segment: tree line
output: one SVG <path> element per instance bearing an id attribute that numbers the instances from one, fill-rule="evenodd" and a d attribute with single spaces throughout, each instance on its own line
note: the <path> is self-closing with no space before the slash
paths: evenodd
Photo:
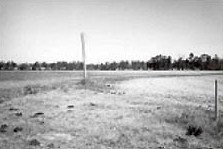
<path id="1" fill-rule="evenodd" d="M 207 54 L 201 54 L 200 56 L 196 56 L 192 53 L 190 53 L 187 58 L 180 57 L 177 59 L 173 60 L 171 56 L 159 55 L 155 56 L 151 58 L 147 61 L 130 61 L 108 62 L 103 63 L 99 64 L 88 64 L 87 67 L 88 70 L 223 70 L 223 59 L 219 58 L 217 54 L 213 57 Z M 52 63 L 41 62 L 29 63 L 20 63 L 18 64 L 12 61 L 6 61 L 8 62 L 0 61 L 0 70 L 82 70 L 83 68 L 83 63 L 78 61 L 71 62 L 67 62 L 63 61 Z"/>

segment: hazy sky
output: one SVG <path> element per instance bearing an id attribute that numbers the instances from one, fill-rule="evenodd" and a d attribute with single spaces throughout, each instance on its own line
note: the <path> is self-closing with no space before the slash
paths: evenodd
<path id="1" fill-rule="evenodd" d="M 17 62 L 26 62 L 45 61 L 49 62 L 65 60 L 66 61 L 81 60 L 81 46 L 80 33 L 84 31 L 86 40 L 87 63 L 95 62 L 94 63 L 117 60 L 147 60 L 151 57 L 159 54 L 170 55 L 176 58 L 179 56 L 187 56 L 191 52 L 197 55 L 204 53 L 212 55 L 217 54 L 223 58 L 223 0 L 0 0 L 0 60 L 13 60 Z"/>

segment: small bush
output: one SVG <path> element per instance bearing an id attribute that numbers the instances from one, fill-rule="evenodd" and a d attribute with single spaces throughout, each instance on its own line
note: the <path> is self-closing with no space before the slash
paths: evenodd
<path id="1" fill-rule="evenodd" d="M 166 120 L 167 123 L 177 124 L 186 129 L 185 135 L 191 135 L 198 136 L 204 133 L 208 134 L 213 137 L 222 137 L 223 135 L 223 120 L 222 120 L 217 123 L 216 122 L 213 118 L 214 113 L 213 111 L 209 111 L 209 113 L 201 109 L 199 110 L 189 110 L 184 112 L 179 116 L 171 117 L 167 119 Z"/>
<path id="2" fill-rule="evenodd" d="M 78 86 L 79 84 L 81 88 L 83 88 L 91 90 L 95 90 L 102 89 L 102 85 L 103 87 L 102 82 L 94 80 L 86 79 L 81 80 L 78 84 Z"/>
<path id="3" fill-rule="evenodd" d="M 89 79 L 82 80 L 76 85 L 78 85 L 80 89 L 86 89 L 99 92 L 103 92 L 108 93 L 116 88 L 110 83 L 110 81 L 103 78 L 97 79 L 99 78 L 95 79 L 87 78 Z M 109 86 L 106 85 L 110 84 L 109 85 Z"/>
<path id="4" fill-rule="evenodd" d="M 13 131 L 16 133 L 22 131 L 24 129 L 21 127 L 16 127 L 16 129 L 15 127 Z"/>
<path id="5" fill-rule="evenodd" d="M 33 139 L 29 141 L 29 145 L 34 146 L 40 146 L 40 142 L 38 140 L 34 139 Z"/>
<path id="6" fill-rule="evenodd" d="M 5 100 L 0 99 L 0 103 L 1 105 L 4 101 Z"/>
<path id="7" fill-rule="evenodd" d="M 42 112 L 38 112 L 36 113 L 32 116 L 31 117 L 31 118 L 35 118 L 43 115 L 45 114 Z"/>
<path id="8" fill-rule="evenodd" d="M 3 124 L 2 126 L 1 124 L 0 131 L 2 133 L 4 133 L 8 130 L 5 130 L 9 127 L 8 126 L 7 124 Z"/>
<path id="9" fill-rule="evenodd" d="M 40 87 L 34 86 L 27 86 L 25 87 L 24 88 L 24 95 L 33 94 L 38 94 L 36 93 L 40 92 Z"/>
<path id="10" fill-rule="evenodd" d="M 197 126 L 189 125 L 187 129 L 186 135 L 191 135 L 198 136 L 202 134 L 203 130 L 200 126 Z"/>
<path id="11" fill-rule="evenodd" d="M 49 86 L 44 85 L 40 85 L 36 84 L 37 85 L 29 85 L 24 87 L 23 89 L 23 93 L 24 95 L 28 95 L 33 94 L 34 95 L 40 92 L 47 91 L 55 89 L 55 86 L 53 85 L 47 85 Z"/>
<path id="12" fill-rule="evenodd" d="M 218 134 L 216 135 L 222 138 L 223 136 L 223 118 L 222 116 L 222 120 L 221 120 L 217 123 L 213 124 L 214 128 L 213 130 L 210 129 L 209 131 L 211 132 L 209 133 Z"/>

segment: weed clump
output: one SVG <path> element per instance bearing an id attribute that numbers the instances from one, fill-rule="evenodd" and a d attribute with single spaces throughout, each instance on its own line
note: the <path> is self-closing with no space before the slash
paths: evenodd
<path id="1" fill-rule="evenodd" d="M 49 148 L 54 148 L 56 146 L 52 143 L 51 143 L 46 146 Z"/>
<path id="2" fill-rule="evenodd" d="M 15 113 L 15 114 L 17 117 L 21 117 L 22 116 L 22 112 L 17 112 L 19 113 Z"/>
<path id="3" fill-rule="evenodd" d="M 32 118 L 36 118 L 42 115 L 44 115 L 44 113 L 42 112 L 38 112 L 36 113 L 32 116 L 30 117 Z"/>
<path id="4" fill-rule="evenodd" d="M 10 110 L 8 111 L 18 111 L 20 109 L 12 107 L 8 109 Z"/>
<path id="5" fill-rule="evenodd" d="M 68 105 L 67 108 L 69 109 L 74 108 L 74 105 Z"/>
<path id="6" fill-rule="evenodd" d="M 186 135 L 193 135 L 197 137 L 198 136 L 202 134 L 203 130 L 200 126 L 197 126 L 189 125 L 187 129 Z"/>
<path id="7" fill-rule="evenodd" d="M 29 145 L 34 146 L 40 146 L 40 142 L 38 140 L 34 139 L 33 139 L 29 141 Z"/>
<path id="8" fill-rule="evenodd" d="M 173 141 L 176 147 L 179 148 L 186 148 L 184 149 L 188 148 L 189 144 L 188 140 L 185 138 L 181 138 L 183 137 L 178 136 L 178 138 L 173 139 Z"/>
<path id="9" fill-rule="evenodd" d="M 28 85 L 23 88 L 23 95 L 30 95 L 30 94 L 34 95 L 40 92 L 45 91 L 49 91 L 55 89 L 56 89 L 56 87 L 52 85 L 47 86 L 49 85 L 41 85 L 37 84 L 35 85 Z"/>
<path id="10" fill-rule="evenodd" d="M 4 101 L 5 100 L 0 99 L 0 103 L 1 105 Z"/>
<path id="11" fill-rule="evenodd" d="M 40 92 L 40 87 L 34 86 L 29 86 L 31 85 L 24 87 L 23 92 L 24 90 L 24 95 L 34 94 L 38 94 L 36 93 Z"/>
<path id="12" fill-rule="evenodd" d="M 213 111 L 209 111 L 208 115 L 205 110 L 199 109 L 201 110 L 192 110 L 183 112 L 182 114 L 177 116 L 171 117 L 165 120 L 168 123 L 180 125 L 182 127 L 187 130 L 186 131 L 185 134 L 189 136 L 193 136 L 192 135 L 196 137 L 201 135 L 203 133 L 207 134 L 214 138 L 218 138 L 223 136 L 223 122 L 222 120 L 217 123 L 216 122 L 214 119 L 214 113 Z"/>
<path id="13" fill-rule="evenodd" d="M 107 88 L 104 87 L 105 82 L 104 84 L 103 80 L 99 80 L 95 79 L 95 80 L 88 79 L 84 79 L 80 81 L 77 85 L 80 85 L 78 86 L 82 89 L 87 89 L 95 91 L 103 91 Z"/>
<path id="14" fill-rule="evenodd" d="M 94 103 L 90 103 L 89 105 L 94 107 L 95 106 L 97 105 Z"/>
<path id="15" fill-rule="evenodd" d="M 16 133 L 22 131 L 24 129 L 21 127 L 16 127 L 16 129 L 15 127 L 13 131 Z"/>
<path id="16" fill-rule="evenodd" d="M 0 131 L 1 133 L 5 133 L 7 128 L 8 128 L 8 125 L 4 124 L 2 126 L 1 124 Z"/>

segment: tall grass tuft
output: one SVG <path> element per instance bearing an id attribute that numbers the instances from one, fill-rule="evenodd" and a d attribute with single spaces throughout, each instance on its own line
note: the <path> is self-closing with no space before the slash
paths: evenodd
<path id="1" fill-rule="evenodd" d="M 214 138 L 222 138 L 223 136 L 223 116 L 221 117 L 219 122 L 217 123 L 214 118 L 214 111 L 209 110 L 209 111 L 202 109 L 195 109 L 193 110 L 186 110 L 179 115 L 171 117 L 166 118 L 165 122 L 178 125 L 184 128 L 185 130 L 185 134 L 190 135 L 198 136 L 202 134 L 203 133 L 207 134 Z"/>

